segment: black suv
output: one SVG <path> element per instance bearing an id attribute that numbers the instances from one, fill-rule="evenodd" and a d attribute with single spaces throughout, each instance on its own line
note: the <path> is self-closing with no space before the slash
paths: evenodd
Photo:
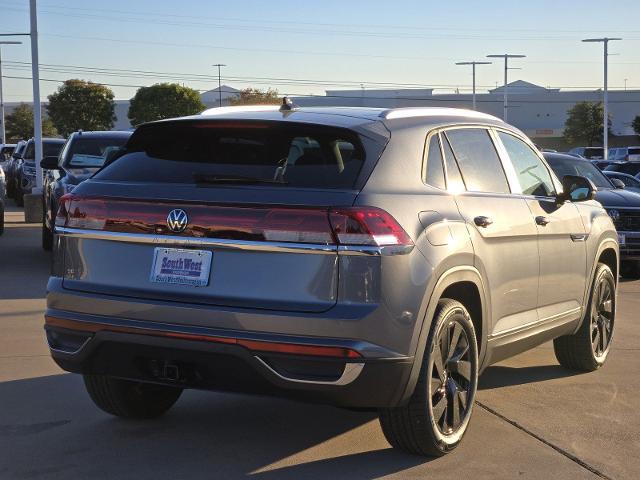
<path id="1" fill-rule="evenodd" d="M 596 167 L 590 161 L 565 154 L 543 153 L 545 159 L 560 179 L 565 175 L 579 175 L 587 178 L 595 184 L 597 190 L 595 199 L 600 202 L 607 211 L 614 223 L 618 232 L 621 259 L 621 272 L 623 276 L 632 277 L 640 277 L 640 195 L 634 192 L 624 190 L 624 185 L 615 184 Z M 640 167 L 640 162 L 628 162 L 630 164 L 637 163 Z"/>
<path id="2" fill-rule="evenodd" d="M 43 200 L 44 204 L 44 212 L 42 230 L 42 245 L 45 250 L 51 250 L 53 239 L 53 225 L 59 202 L 60 197 L 73 191 L 77 185 L 88 178 L 103 166 L 107 157 L 113 152 L 117 152 L 127 141 L 131 135 L 132 131 L 97 131 L 87 132 L 79 131 L 70 135 L 59 156 L 45 156 L 41 164 L 44 170 Z"/>

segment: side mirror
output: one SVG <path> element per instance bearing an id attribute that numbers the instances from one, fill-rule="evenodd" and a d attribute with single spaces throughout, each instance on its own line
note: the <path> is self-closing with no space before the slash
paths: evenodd
<path id="1" fill-rule="evenodd" d="M 611 178 L 610 180 L 616 189 L 624 189 L 625 187 L 625 185 L 623 181 L 617 178 Z"/>
<path id="2" fill-rule="evenodd" d="M 591 200 L 595 198 L 596 188 L 592 181 L 582 176 L 567 175 L 563 177 L 562 182 L 563 192 L 558 195 L 558 203 L 564 203 L 565 201 L 578 202 Z"/>
<path id="3" fill-rule="evenodd" d="M 40 163 L 41 168 L 47 170 L 58 170 L 59 168 L 58 161 L 58 157 L 56 156 L 46 156 L 48 157 L 44 157 Z"/>
<path id="4" fill-rule="evenodd" d="M 13 158 L 17 160 L 23 159 L 22 158 L 22 154 L 17 152 L 13 154 Z"/>

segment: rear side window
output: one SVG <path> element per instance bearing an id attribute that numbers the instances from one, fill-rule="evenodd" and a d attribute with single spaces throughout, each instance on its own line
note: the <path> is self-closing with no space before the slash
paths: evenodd
<path id="1" fill-rule="evenodd" d="M 465 128 L 450 130 L 446 132 L 468 191 L 484 192 L 509 193 L 509 186 L 500 160 L 492 140 L 487 130 L 479 128 Z"/>
<path id="2" fill-rule="evenodd" d="M 628 150 L 628 154 L 631 155 L 640 155 L 640 148 L 629 148 Z"/>
<path id="3" fill-rule="evenodd" d="M 426 165 L 426 183 L 432 186 L 442 189 L 446 188 L 441 149 L 440 148 L 439 135 L 437 134 L 432 135 L 429 141 L 428 145 Z"/>
<path id="4" fill-rule="evenodd" d="M 140 128 L 134 133 L 126 147 L 126 153 L 97 173 L 93 178 L 120 181 L 176 183 L 236 183 L 277 184 L 282 186 L 316 188 L 353 188 L 365 160 L 365 153 L 357 134 L 349 130 L 316 125 L 296 124 L 281 122 L 205 121 L 188 122 L 181 121 L 155 124 Z"/>

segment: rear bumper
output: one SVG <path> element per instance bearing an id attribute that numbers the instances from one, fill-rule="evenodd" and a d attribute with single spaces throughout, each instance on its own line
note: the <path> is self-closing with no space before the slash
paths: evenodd
<path id="1" fill-rule="evenodd" d="M 52 357 L 61 368 L 73 373 L 104 375 L 147 382 L 160 383 L 189 388 L 273 395 L 313 402 L 353 408 L 379 408 L 399 405 L 405 389 L 413 362 L 413 357 L 371 358 L 358 353 L 372 348 L 359 341 L 224 331 L 208 328 L 82 315 L 48 309 L 45 327 Z M 302 347 L 297 349 L 280 349 L 279 345 Z"/>

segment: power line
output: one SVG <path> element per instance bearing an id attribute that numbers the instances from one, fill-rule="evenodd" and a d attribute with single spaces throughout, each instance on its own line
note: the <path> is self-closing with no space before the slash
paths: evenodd
<path id="1" fill-rule="evenodd" d="M 234 25 L 219 23 L 173 21 L 156 19 L 153 23 L 158 25 L 195 27 L 222 30 L 255 31 L 274 32 L 280 34 L 287 33 L 299 35 L 337 35 L 341 36 L 392 39 L 440 39 L 444 37 L 452 39 L 482 39 L 536 41 L 575 41 L 578 36 L 552 36 L 546 35 L 542 36 L 537 32 L 532 32 L 532 36 L 526 37 L 514 37 L 489 35 L 451 34 L 441 32 L 433 35 L 401 32 L 363 31 L 328 29 L 294 28 L 290 27 L 255 25 Z M 114 15 L 58 12 L 41 8 L 41 13 L 51 15 L 76 18 L 93 19 L 104 21 L 136 23 L 140 22 L 142 18 L 134 18 L 121 15 Z M 5 7 L 3 9 L 23 11 L 23 9 L 12 7 Z M 626 37 L 631 40 L 640 40 L 640 38 Z"/>
<path id="2" fill-rule="evenodd" d="M 438 98 L 446 95 L 431 95 L 433 96 L 397 97 L 381 97 L 367 96 L 363 98 L 371 100 L 381 100 L 388 101 L 392 100 L 401 101 L 419 101 L 432 102 L 455 103 L 465 103 L 469 100 L 462 98 Z M 329 98 L 342 99 L 355 99 L 362 100 L 362 95 L 321 95 L 290 92 L 278 92 L 282 96 L 289 96 L 303 98 L 314 98 L 325 99 Z M 554 100 L 550 99 L 540 100 L 528 100 L 518 99 L 513 101 L 512 107 L 515 107 L 519 104 L 565 104 L 570 105 L 582 100 Z M 146 87 L 149 85 L 117 84 L 98 82 L 91 82 L 100 85 L 114 87 L 124 87 L 137 88 Z M 477 99 L 477 103 L 492 103 L 501 104 L 503 101 L 499 95 L 496 99 L 481 98 Z M 622 104 L 629 103 L 640 103 L 640 100 L 610 100 L 609 103 L 618 103 Z M 45 82 L 64 83 L 65 80 L 40 78 L 40 80 Z M 25 80 L 31 80 L 31 77 L 3 76 L 3 78 Z M 207 91 L 195 89 L 201 93 Z"/>
<path id="3" fill-rule="evenodd" d="M 50 64 L 40 63 L 40 69 L 54 73 L 89 74 L 134 78 L 149 78 L 182 80 L 202 82 L 212 82 L 217 81 L 217 75 L 179 72 L 161 72 L 145 70 L 95 67 L 59 64 Z M 383 82 L 356 80 L 313 79 L 280 77 L 264 77 L 224 76 L 223 80 L 251 83 L 259 83 L 308 86 L 349 86 L 359 88 L 362 83 L 388 88 L 457 88 L 460 84 L 427 84 L 392 82 Z M 11 69 L 25 69 L 30 68 L 30 62 L 8 61 L 4 65 L 11 65 Z M 601 86 L 578 85 L 553 86 L 549 88 L 582 89 L 597 89 Z M 494 85 L 477 85 L 481 88 L 492 88 Z M 632 89 L 640 87 L 627 86 Z"/>

